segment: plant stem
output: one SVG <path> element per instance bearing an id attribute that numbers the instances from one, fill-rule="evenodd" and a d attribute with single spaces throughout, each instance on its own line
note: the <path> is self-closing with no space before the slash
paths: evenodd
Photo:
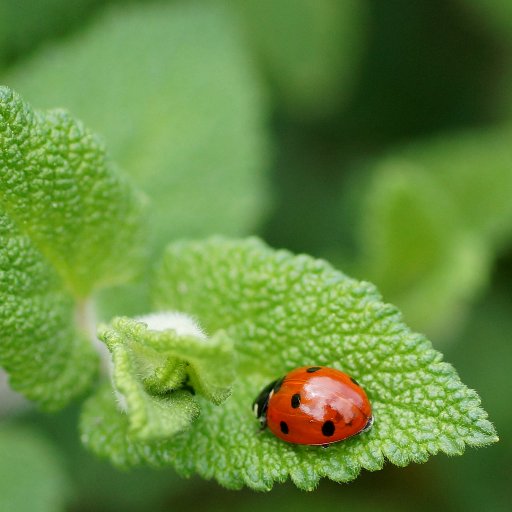
<path id="1" fill-rule="evenodd" d="M 79 330 L 85 334 L 87 338 L 93 345 L 100 356 L 101 362 L 101 371 L 104 375 L 108 375 L 110 373 L 109 368 L 111 357 L 106 345 L 100 341 L 97 336 L 97 317 L 94 303 L 92 299 L 81 299 L 77 301 L 75 309 L 75 320 Z"/>

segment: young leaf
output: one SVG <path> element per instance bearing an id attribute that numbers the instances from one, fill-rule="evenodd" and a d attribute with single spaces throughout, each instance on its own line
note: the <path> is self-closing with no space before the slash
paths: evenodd
<path id="1" fill-rule="evenodd" d="M 235 343 L 238 371 L 231 397 L 218 407 L 198 396 L 201 414 L 190 429 L 162 441 L 140 442 L 129 438 L 127 417 L 118 412 L 111 390 L 104 390 L 86 403 L 81 424 L 83 442 L 96 452 L 108 456 L 119 466 L 146 463 L 158 466 L 172 464 L 181 473 L 187 475 L 197 472 L 205 478 L 214 478 L 230 489 L 245 486 L 267 491 L 273 484 L 291 478 L 301 489 L 313 489 L 322 476 L 339 482 L 353 480 L 362 469 L 379 470 L 387 459 L 400 467 L 412 462 L 423 462 L 434 453 L 462 454 L 466 445 L 477 446 L 495 442 L 497 437 L 476 393 L 462 384 L 454 370 L 423 336 L 411 332 L 402 322 L 400 314 L 394 307 L 384 304 L 372 285 L 350 279 L 324 262 L 271 249 L 256 239 L 237 241 L 215 238 L 207 241 L 176 243 L 168 248 L 158 274 L 155 292 L 156 307 L 184 312 L 198 319 L 208 334 L 223 329 Z M 251 409 L 252 402 L 263 386 L 294 368 L 306 364 L 331 366 L 347 372 L 362 384 L 372 403 L 376 423 L 369 432 L 326 448 L 286 444 L 267 431 L 261 432 Z"/>
<path id="2" fill-rule="evenodd" d="M 121 394 L 128 418 L 130 435 L 135 438 L 149 440 L 168 437 L 188 427 L 199 414 L 198 404 L 189 391 L 180 388 L 192 386 L 194 390 L 218 405 L 229 396 L 233 373 L 232 342 L 225 334 L 219 330 L 210 340 L 192 323 L 193 328 L 180 332 L 187 316 L 171 314 L 160 314 L 158 319 L 151 315 L 138 321 L 127 318 L 114 318 L 111 327 L 103 327 L 98 335 L 107 345 L 112 354 L 114 388 Z M 163 330 L 154 328 L 155 321 L 168 321 Z"/>
<path id="3" fill-rule="evenodd" d="M 89 339 L 91 335 L 85 312 L 85 296 L 98 286 L 127 277 L 139 257 L 139 223 L 140 203 L 129 187 L 109 166 L 102 146 L 81 124 L 62 111 L 41 112 L 32 110 L 18 95 L 6 87 L 0 87 L 0 330 L 0 364 L 10 375 L 10 383 L 13 388 L 48 409 L 60 408 L 89 385 L 97 364 L 97 357 Z"/>

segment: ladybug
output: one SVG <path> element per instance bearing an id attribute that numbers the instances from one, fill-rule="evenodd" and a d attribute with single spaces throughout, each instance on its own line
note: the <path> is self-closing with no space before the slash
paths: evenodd
<path id="1" fill-rule="evenodd" d="M 268 426 L 271 432 L 279 438 L 290 443 L 308 445 L 328 445 L 367 431 L 372 427 L 373 421 L 371 405 L 364 390 L 360 386 L 355 379 L 336 369 L 319 366 L 308 366 L 295 369 L 283 377 L 272 382 L 263 389 L 253 403 L 253 410 L 263 429 Z"/>

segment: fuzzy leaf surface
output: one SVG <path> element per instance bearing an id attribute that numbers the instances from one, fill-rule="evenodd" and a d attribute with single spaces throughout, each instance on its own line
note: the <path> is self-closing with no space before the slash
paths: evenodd
<path id="1" fill-rule="evenodd" d="M 97 366 L 97 357 L 90 341 L 87 322 L 82 309 L 87 295 L 96 287 L 125 278 L 139 259 L 140 235 L 140 202 L 130 188 L 110 166 L 100 143 L 89 131 L 63 111 L 40 112 L 34 110 L 9 88 L 0 86 L 0 365 L 10 374 L 10 386 L 49 410 L 62 407 L 89 385 Z"/>
<path id="2" fill-rule="evenodd" d="M 160 442 L 135 443 L 127 437 L 127 421 L 117 410 L 110 390 L 103 391 L 87 402 L 82 419 L 82 438 L 91 449 L 121 465 L 148 463 L 155 466 L 172 465 L 182 474 L 189 475 L 196 472 L 206 478 L 214 478 L 227 488 L 246 486 L 267 491 L 273 484 L 290 478 L 301 489 L 313 489 L 323 476 L 342 483 L 356 478 L 361 469 L 379 470 L 386 459 L 399 466 L 426 461 L 429 456 L 440 451 L 453 455 L 462 453 L 466 445 L 477 446 L 495 442 L 497 437 L 476 393 L 462 384 L 455 371 L 423 336 L 413 333 L 403 324 L 400 313 L 392 306 L 384 304 L 373 285 L 348 278 L 325 262 L 283 251 L 274 251 L 256 239 L 240 241 L 215 238 L 207 241 L 177 243 L 169 246 L 157 277 L 155 294 L 156 308 L 182 311 L 197 318 L 208 335 L 224 329 L 234 341 L 238 362 L 236 379 L 231 397 L 218 407 L 199 396 L 201 415 L 190 429 Z M 334 367 L 347 372 L 361 383 L 373 405 L 375 425 L 368 433 L 331 446 L 327 449 L 287 444 L 266 431 L 261 434 L 251 409 L 252 402 L 263 386 L 294 368 L 308 364 Z"/>
<path id="3" fill-rule="evenodd" d="M 126 412 L 130 426 L 130 436 L 140 439 L 155 439 L 168 437 L 190 426 L 191 422 L 199 415 L 199 405 L 190 392 L 182 388 L 185 383 L 192 386 L 194 390 L 218 405 L 230 395 L 230 388 L 233 378 L 233 352 L 231 340 L 220 330 L 212 339 L 205 339 L 190 335 L 180 335 L 172 329 L 160 331 L 149 329 L 145 323 L 127 318 L 115 318 L 110 326 L 104 326 L 100 331 L 99 336 L 106 344 L 112 354 L 114 385 L 126 404 Z"/>
<path id="4" fill-rule="evenodd" d="M 16 224 L 34 243 L 61 275 L 68 288 L 77 296 L 87 296 L 93 288 L 122 281 L 129 277 L 140 254 L 140 229 L 141 203 L 127 182 L 108 159 L 104 147 L 96 136 L 63 110 L 35 111 L 9 88 L 3 86 L 0 90 L 0 206 Z"/>
<path id="5" fill-rule="evenodd" d="M 74 326 L 75 305 L 73 300 L 62 288 L 62 284 L 56 272 L 33 245 L 29 237 L 20 233 L 8 217 L 0 211 L 0 324 L 1 328 L 0 349 L 0 364 L 10 375 L 10 386 L 45 408 L 54 409 L 64 406 L 73 396 L 82 392 L 89 384 L 97 364 L 97 358 L 90 342 Z"/>

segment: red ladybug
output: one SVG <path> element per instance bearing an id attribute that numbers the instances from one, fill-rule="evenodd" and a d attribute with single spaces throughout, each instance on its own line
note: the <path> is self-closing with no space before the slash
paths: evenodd
<path id="1" fill-rule="evenodd" d="M 290 443 L 309 445 L 326 445 L 337 442 L 369 430 L 373 423 L 372 409 L 366 394 L 354 378 L 336 369 L 318 366 L 306 367 L 294 369 L 283 377 L 271 383 L 264 388 L 253 403 L 253 409 L 263 428 L 267 427 L 279 438 Z"/>

